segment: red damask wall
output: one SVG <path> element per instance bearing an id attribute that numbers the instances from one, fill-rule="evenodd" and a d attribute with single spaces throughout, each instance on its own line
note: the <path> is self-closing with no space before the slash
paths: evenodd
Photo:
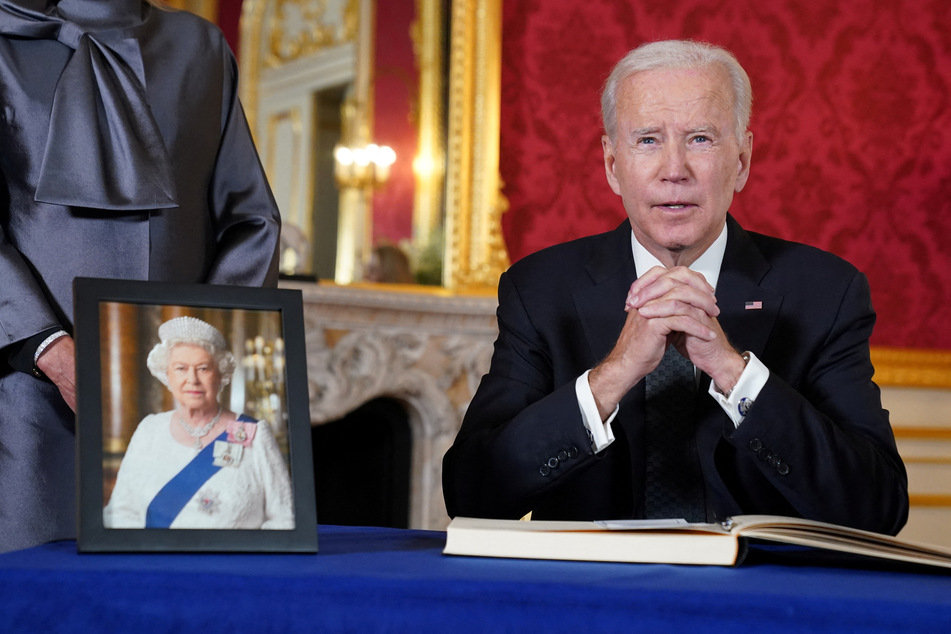
<path id="1" fill-rule="evenodd" d="M 878 319 L 873 345 L 951 349 L 951 79 L 951 32 L 947 0 L 679 0 L 504 0 L 502 96 L 501 170 L 510 207 L 503 218 L 503 233 L 513 261 L 548 245 L 613 228 L 625 217 L 621 203 L 605 183 L 600 142 L 599 90 L 613 63 L 640 42 L 670 38 L 690 38 L 721 44 L 734 52 L 750 75 L 754 91 L 754 148 L 750 184 L 736 197 L 732 212 L 746 228 L 816 245 L 845 257 L 869 276 Z"/>
<path id="2" fill-rule="evenodd" d="M 240 19 L 243 4 L 243 0 L 224 0 L 218 4 L 218 15 L 217 24 L 221 29 L 233 52 L 237 56 L 239 51 Z"/>

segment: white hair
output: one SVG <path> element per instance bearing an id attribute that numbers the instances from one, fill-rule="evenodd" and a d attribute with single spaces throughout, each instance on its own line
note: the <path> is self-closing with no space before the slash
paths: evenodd
<path id="1" fill-rule="evenodd" d="M 221 378 L 221 387 L 228 385 L 236 368 L 236 361 L 232 352 L 228 350 L 226 340 L 219 330 L 202 320 L 192 317 L 179 317 L 163 323 L 158 330 L 160 341 L 149 353 L 146 364 L 151 374 L 167 387 L 168 383 L 167 371 L 171 352 L 176 345 L 185 344 L 201 347 L 211 355 L 215 362 Z"/>
<path id="2" fill-rule="evenodd" d="M 733 94 L 733 107 L 735 135 L 741 143 L 749 125 L 752 109 L 752 90 L 749 77 L 733 54 L 725 49 L 710 44 L 686 40 L 668 40 L 644 44 L 627 53 L 613 68 L 603 88 L 601 97 L 602 117 L 605 133 L 612 141 L 616 141 L 617 123 L 617 91 L 622 82 L 633 75 L 644 71 L 666 69 L 697 69 L 718 65 L 728 73 Z"/>

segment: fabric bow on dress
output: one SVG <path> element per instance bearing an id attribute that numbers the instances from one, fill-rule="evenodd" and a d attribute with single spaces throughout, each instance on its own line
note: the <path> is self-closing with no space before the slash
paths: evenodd
<path id="1" fill-rule="evenodd" d="M 74 50 L 56 85 L 51 114 L 50 128 L 35 195 L 38 202 L 107 210 L 129 211 L 178 207 L 168 151 L 147 101 L 144 67 L 138 41 L 128 36 L 124 28 L 107 28 L 93 33 L 63 17 L 59 7 L 40 0 L 0 0 L 0 33 L 25 38 L 55 40 Z M 81 8 L 89 7 L 91 13 L 114 10 L 114 2 L 86 3 Z M 151 8 L 137 1 L 133 4 L 140 12 Z"/>

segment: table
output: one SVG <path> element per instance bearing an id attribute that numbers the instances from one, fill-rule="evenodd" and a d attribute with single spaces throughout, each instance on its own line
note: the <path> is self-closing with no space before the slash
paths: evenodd
<path id="1" fill-rule="evenodd" d="M 950 571 L 826 556 L 816 552 L 757 551 L 740 567 L 677 566 L 466 558 L 441 555 L 446 535 L 442 532 L 378 528 L 319 526 L 319 554 L 77 554 L 75 542 L 60 542 L 0 555 L 0 632 L 234 632 L 543 632 L 665 632 L 670 631 L 761 632 L 951 632 L 951 576 Z"/>

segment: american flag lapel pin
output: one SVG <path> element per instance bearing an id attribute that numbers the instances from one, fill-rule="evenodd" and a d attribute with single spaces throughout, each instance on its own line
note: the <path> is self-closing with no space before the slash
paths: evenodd
<path id="1" fill-rule="evenodd" d="M 762 301 L 745 301 L 745 310 L 761 310 L 763 307 Z"/>

